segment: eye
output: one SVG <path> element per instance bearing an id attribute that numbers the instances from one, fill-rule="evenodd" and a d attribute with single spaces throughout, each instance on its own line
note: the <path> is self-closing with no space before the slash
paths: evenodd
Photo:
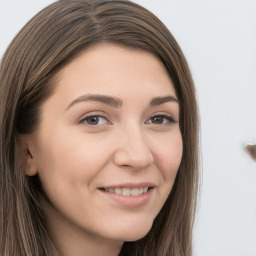
<path id="1" fill-rule="evenodd" d="M 160 125 L 164 124 L 175 123 L 178 121 L 175 121 L 173 117 L 168 115 L 157 115 L 153 116 L 145 123 L 150 124 L 162 124 Z"/>
<path id="2" fill-rule="evenodd" d="M 92 126 L 103 125 L 108 124 L 109 122 L 104 116 L 96 115 L 90 115 L 92 116 L 88 116 L 84 118 L 80 121 L 80 123 L 84 123 Z"/>

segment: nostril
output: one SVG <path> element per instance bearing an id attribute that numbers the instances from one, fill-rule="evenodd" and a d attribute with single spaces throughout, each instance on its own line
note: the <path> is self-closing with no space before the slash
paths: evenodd
<path id="1" fill-rule="evenodd" d="M 152 152 L 148 144 L 147 140 L 144 136 L 141 131 L 137 131 L 133 130 L 129 130 L 127 133 L 123 134 L 124 136 L 120 138 L 119 145 L 118 145 L 114 154 L 114 161 L 116 165 L 128 168 L 132 168 L 135 170 L 144 169 L 151 165 L 154 161 Z"/>

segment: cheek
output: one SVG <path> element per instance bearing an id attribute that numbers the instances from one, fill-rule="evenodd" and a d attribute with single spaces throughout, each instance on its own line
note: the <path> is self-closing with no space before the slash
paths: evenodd
<path id="1" fill-rule="evenodd" d="M 76 202 L 78 206 L 82 203 L 76 200 L 82 199 L 77 195 L 77 191 L 81 191 L 80 195 L 84 201 L 89 199 L 85 197 L 89 193 L 91 186 L 90 187 L 91 182 L 100 169 L 100 164 L 95 157 L 93 152 L 99 152 L 95 147 L 89 146 L 80 139 L 73 136 L 63 136 L 67 134 L 59 131 L 40 144 L 39 157 L 38 166 L 39 164 L 39 174 L 43 189 L 49 199 L 53 205 L 62 211 L 68 211 L 75 208 Z"/>
<path id="2" fill-rule="evenodd" d="M 102 143 L 102 139 L 95 136 L 87 136 L 80 132 L 78 137 L 74 132 L 67 132 L 63 129 L 53 134 L 39 144 L 40 146 L 38 153 L 39 173 L 42 179 L 49 183 L 55 182 L 56 187 L 56 182 L 68 185 L 80 186 L 78 184 L 89 184 L 90 182 L 100 171 L 106 165 L 110 158 L 110 148 L 106 145 L 110 145 L 107 143 Z"/>
<path id="3" fill-rule="evenodd" d="M 157 153 L 158 151 L 156 158 L 157 158 L 156 163 L 161 171 L 166 182 L 171 182 L 171 184 L 173 183 L 181 162 L 182 155 L 183 151 L 183 146 L 181 134 L 179 132 L 173 136 L 169 136 L 171 137 L 164 140 L 163 140 L 161 144 L 159 143 L 155 146 L 156 148 Z"/>

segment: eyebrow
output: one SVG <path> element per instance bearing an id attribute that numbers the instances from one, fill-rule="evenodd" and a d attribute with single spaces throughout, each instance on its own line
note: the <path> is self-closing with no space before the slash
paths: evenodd
<path id="1" fill-rule="evenodd" d="M 111 106 L 115 108 L 121 108 L 123 103 L 122 100 L 116 97 L 104 95 L 93 94 L 89 94 L 87 95 L 83 95 L 77 98 L 69 104 L 69 106 L 65 109 L 67 110 L 74 105 L 78 103 L 80 103 L 88 101 L 93 101 L 100 102 L 107 105 Z M 178 102 L 177 98 L 176 98 L 173 96 L 166 96 L 162 97 L 156 97 L 151 100 L 149 104 L 149 106 L 155 106 L 163 104 L 167 102 Z"/>
<path id="2" fill-rule="evenodd" d="M 167 102 L 175 102 L 179 103 L 178 99 L 173 96 L 166 96 L 162 97 L 157 97 L 153 98 L 150 102 L 150 106 L 155 106 L 163 104 Z"/>
<path id="3" fill-rule="evenodd" d="M 100 102 L 104 104 L 109 105 L 116 108 L 121 108 L 122 106 L 122 101 L 118 98 L 111 96 L 93 94 L 88 94 L 90 95 L 83 95 L 79 97 L 70 103 L 70 104 L 66 109 L 66 110 L 70 108 L 72 106 L 78 103 L 89 101 L 93 101 Z"/>

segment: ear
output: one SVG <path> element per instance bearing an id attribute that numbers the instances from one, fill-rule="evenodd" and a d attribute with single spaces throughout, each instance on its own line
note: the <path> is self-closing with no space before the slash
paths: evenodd
<path id="1" fill-rule="evenodd" d="M 22 156 L 25 160 L 26 164 L 25 174 L 28 176 L 32 176 L 36 175 L 38 171 L 35 159 L 34 152 L 36 150 L 33 150 L 34 148 L 33 144 L 32 135 L 22 135 L 20 136 L 21 142 Z"/>

